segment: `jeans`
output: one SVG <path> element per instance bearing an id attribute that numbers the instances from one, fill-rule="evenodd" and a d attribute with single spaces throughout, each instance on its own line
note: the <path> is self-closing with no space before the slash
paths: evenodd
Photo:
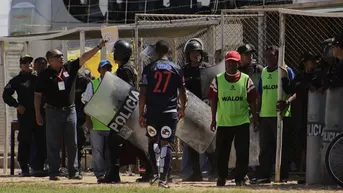
<path id="1" fill-rule="evenodd" d="M 107 140 L 109 135 L 109 131 L 103 131 L 91 130 L 90 133 L 90 138 L 92 149 L 92 166 L 94 173 L 95 177 L 100 177 L 105 175 L 105 173 L 110 166 L 110 153 L 109 149 L 107 145 Z"/>
<path id="2" fill-rule="evenodd" d="M 77 143 L 77 135 L 76 122 L 77 120 L 75 107 L 71 107 L 64 110 L 46 106 L 46 136 L 47 152 L 47 156 L 49 168 L 49 176 L 59 176 L 60 161 L 61 139 L 64 138 L 65 143 L 67 151 L 68 164 L 68 168 L 69 176 L 73 176 L 78 174 L 78 166 Z"/>

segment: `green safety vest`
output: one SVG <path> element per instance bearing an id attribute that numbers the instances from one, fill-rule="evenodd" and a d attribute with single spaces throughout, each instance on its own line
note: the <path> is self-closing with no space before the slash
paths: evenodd
<path id="1" fill-rule="evenodd" d="M 108 131 L 110 130 L 107 126 L 100 122 L 96 119 L 92 117 L 91 118 L 93 125 L 93 130 L 102 131 Z M 99 78 L 91 81 L 93 88 L 93 95 L 94 93 L 100 84 L 100 80 Z"/>
<path id="2" fill-rule="evenodd" d="M 267 67 L 265 67 L 262 72 L 261 76 L 262 82 L 262 102 L 261 106 L 260 117 L 276 117 L 277 115 L 277 111 L 276 106 L 278 98 L 278 70 L 274 70 L 273 72 L 269 72 L 267 71 Z M 283 115 L 283 116 L 288 117 L 290 116 L 290 106 L 288 106 L 288 108 L 284 110 Z M 288 95 L 287 94 L 283 92 L 282 100 L 287 100 Z M 286 72 L 283 76 L 288 76 Z"/>
<path id="3" fill-rule="evenodd" d="M 247 101 L 247 83 L 250 77 L 246 74 L 242 73 L 240 78 L 237 82 L 233 83 L 229 82 L 225 79 L 225 72 L 217 75 L 218 96 L 217 113 L 217 126 L 236 126 L 248 123 L 250 123 L 249 114 L 249 105 Z"/>

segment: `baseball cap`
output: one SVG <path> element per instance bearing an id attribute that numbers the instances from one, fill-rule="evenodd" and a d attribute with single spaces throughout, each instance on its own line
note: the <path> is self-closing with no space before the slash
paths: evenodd
<path id="1" fill-rule="evenodd" d="M 108 65 L 112 66 L 111 62 L 109 60 L 105 59 L 106 60 L 101 60 L 99 64 L 98 68 L 101 68 L 107 65 Z"/>
<path id="2" fill-rule="evenodd" d="M 312 52 L 308 51 L 306 52 L 304 52 L 301 56 L 301 62 L 304 62 L 313 60 L 317 60 L 318 56 L 314 55 Z"/>
<path id="3" fill-rule="evenodd" d="M 340 46 L 338 47 L 343 48 L 343 34 L 342 33 L 340 34 L 335 35 L 332 41 L 332 45 L 335 46 Z"/>
<path id="4" fill-rule="evenodd" d="M 20 58 L 20 61 L 19 61 L 21 65 L 24 61 L 29 61 L 30 64 L 33 60 L 33 56 L 32 58 L 29 54 L 24 54 L 26 55 L 22 55 Z"/>
<path id="5" fill-rule="evenodd" d="M 225 56 L 225 61 L 233 60 L 234 61 L 240 61 L 241 59 L 241 58 L 240 54 L 236 51 L 232 50 L 234 51 L 228 51 Z"/>
<path id="6" fill-rule="evenodd" d="M 241 54 L 244 53 L 251 52 L 255 52 L 255 49 L 253 45 L 249 44 L 244 44 L 246 45 L 241 45 L 243 46 L 238 47 L 237 52 Z"/>

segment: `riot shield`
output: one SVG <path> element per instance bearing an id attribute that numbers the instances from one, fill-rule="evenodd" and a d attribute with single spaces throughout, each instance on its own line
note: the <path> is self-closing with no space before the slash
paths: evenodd
<path id="1" fill-rule="evenodd" d="M 306 167 L 306 183 L 311 185 L 312 184 L 320 184 L 322 175 L 321 172 L 321 160 L 322 132 L 324 127 L 325 117 L 326 98 L 326 94 L 327 93 L 323 94 L 317 91 L 308 91 L 308 98 L 307 121 L 307 134 Z"/>
<path id="2" fill-rule="evenodd" d="M 224 59 L 222 62 L 216 65 L 201 69 L 200 72 L 201 82 L 202 94 L 202 98 L 206 98 L 206 94 L 209 87 L 210 87 L 211 83 L 216 76 L 217 74 L 225 72 L 225 64 Z"/>
<path id="3" fill-rule="evenodd" d="M 130 85 L 118 77 L 114 75 L 107 71 L 104 77 L 98 88 L 91 99 L 87 104 L 84 109 L 85 113 L 90 116 L 96 119 L 116 132 L 120 136 L 126 140 L 130 141 L 134 145 L 139 148 L 147 152 L 148 146 L 148 139 L 145 135 L 145 129 L 141 128 L 138 122 L 139 114 L 138 104 L 138 100 L 139 92 L 132 89 Z"/>
<path id="4" fill-rule="evenodd" d="M 259 154 L 260 150 L 259 143 L 259 134 L 258 132 L 254 132 L 253 129 L 254 127 L 251 119 L 250 130 L 250 137 L 249 156 L 249 166 L 258 166 L 259 164 Z M 234 146 L 234 142 L 233 140 L 231 147 L 230 155 L 229 160 L 229 168 L 235 168 L 236 166 L 236 151 Z"/>
<path id="5" fill-rule="evenodd" d="M 185 116 L 179 123 L 178 127 L 176 131 L 176 136 L 195 150 L 199 153 L 204 153 L 206 150 L 211 152 L 215 151 L 208 149 L 210 147 L 215 148 L 211 145 L 216 133 L 210 130 L 210 125 L 212 120 L 210 107 L 200 99 L 190 92 L 187 92 L 188 98 L 188 102 L 187 107 L 185 112 Z"/>

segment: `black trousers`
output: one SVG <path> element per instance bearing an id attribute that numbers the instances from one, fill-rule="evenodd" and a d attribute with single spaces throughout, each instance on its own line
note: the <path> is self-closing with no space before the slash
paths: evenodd
<path id="1" fill-rule="evenodd" d="M 18 137 L 18 160 L 21 168 L 23 172 L 29 172 L 29 168 L 28 165 L 30 161 L 31 155 L 31 149 L 32 139 L 34 140 L 36 148 L 36 156 L 35 161 L 36 159 L 35 168 L 33 169 L 39 170 L 43 170 L 45 161 L 47 156 L 46 143 L 45 131 L 45 127 L 38 126 L 35 119 L 34 112 L 26 111 L 24 115 L 18 115 L 19 130 Z"/>
<path id="2" fill-rule="evenodd" d="M 227 127 L 218 127 L 217 131 L 216 142 L 217 167 L 218 177 L 222 179 L 226 179 L 228 175 L 228 166 L 231 147 L 232 142 L 234 139 L 234 143 L 236 151 L 236 170 L 235 181 L 242 181 L 248 172 L 249 156 L 250 137 L 249 124 L 244 124 L 239 126 Z"/>
<path id="3" fill-rule="evenodd" d="M 257 178 L 271 178 L 272 174 L 276 151 L 276 147 L 277 125 L 277 117 L 267 117 L 265 118 L 261 118 L 259 133 L 260 150 L 259 161 L 260 165 L 257 174 Z M 289 159 L 289 134 L 290 118 L 283 118 L 283 136 L 281 166 L 281 179 L 288 179 Z"/>
<path id="4" fill-rule="evenodd" d="M 192 166 L 192 175 L 196 176 L 200 176 L 201 175 L 200 162 L 199 158 L 200 156 L 198 152 L 191 147 L 187 145 L 189 158 Z M 216 173 L 216 166 L 217 168 L 215 161 L 216 160 L 215 153 L 206 153 L 206 155 L 210 164 L 211 168 L 210 175 L 215 175 Z"/>

